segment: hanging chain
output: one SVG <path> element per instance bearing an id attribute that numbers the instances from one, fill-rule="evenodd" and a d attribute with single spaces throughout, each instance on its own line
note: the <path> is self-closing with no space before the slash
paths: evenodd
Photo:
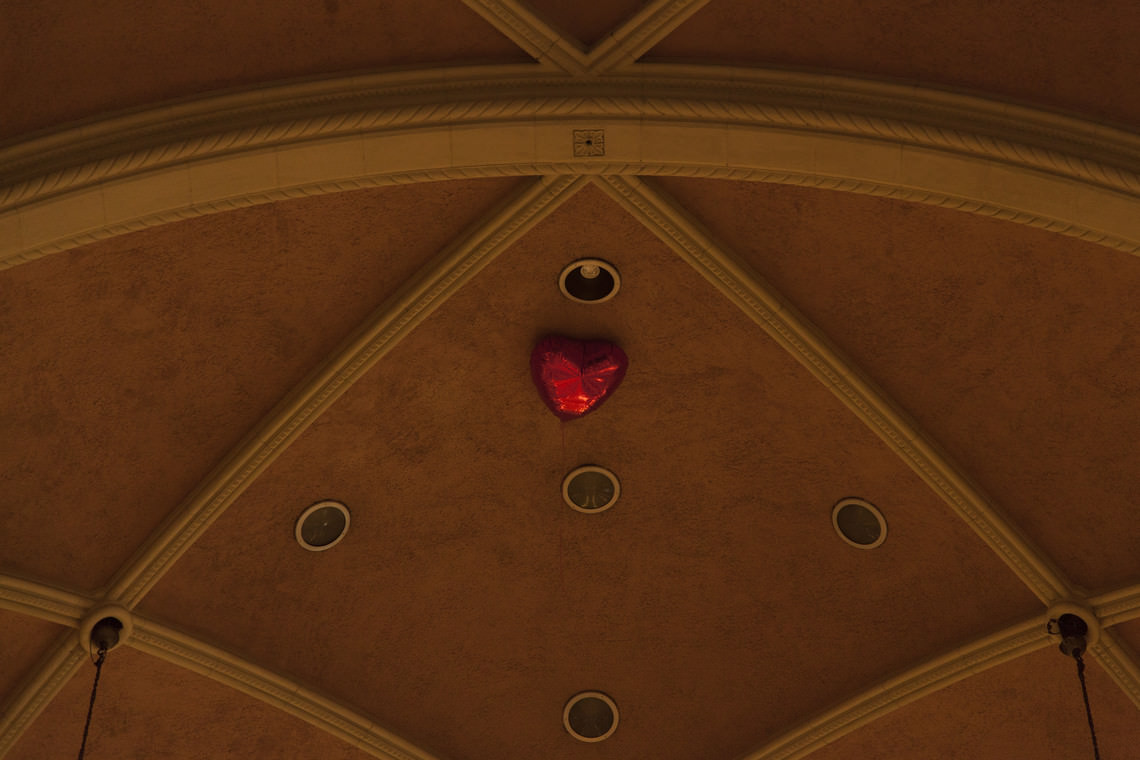
<path id="1" fill-rule="evenodd" d="M 1085 666 L 1081 652 L 1078 650 L 1074 655 L 1077 665 L 1078 676 L 1080 681 L 1089 728 L 1093 746 L 1095 760 L 1100 760 L 1099 752 L 1088 695 L 1084 672 Z"/>
<path id="2" fill-rule="evenodd" d="M 94 704 L 102 666 L 105 660 L 107 652 L 106 647 L 101 647 L 98 652 L 98 658 L 95 662 L 96 668 L 96 673 L 90 699 L 88 712 L 85 724 L 81 746 L 78 756 L 78 760 L 83 760 Z"/>

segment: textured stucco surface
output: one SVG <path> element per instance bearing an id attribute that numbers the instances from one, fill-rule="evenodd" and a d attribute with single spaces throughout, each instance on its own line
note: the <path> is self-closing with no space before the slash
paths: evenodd
<path id="1" fill-rule="evenodd" d="M 760 184 L 670 180 L 661 184 L 810 318 L 912 415 L 1073 580 L 1095 592 L 1133 582 L 1140 574 L 1134 495 L 1140 442 L 1134 432 L 1140 424 L 1140 378 L 1134 370 L 1140 361 L 1140 319 L 1134 303 L 1140 288 L 1140 259 L 1095 245 L 990 219 L 921 205 L 828 191 Z"/>
<path id="2" fill-rule="evenodd" d="M 564 700 L 581 689 L 606 690 L 623 708 L 621 729 L 598 749 L 602 757 L 731 758 L 891 671 L 1033 613 L 1038 605 L 998 560 L 890 451 L 770 339 L 600 191 L 590 188 L 571 199 L 445 304 L 345 395 L 232 506 L 143 601 L 142 607 L 357 705 L 402 735 L 447 757 L 574 758 L 583 750 L 563 733 L 558 719 Z M 548 331 L 615 339 L 631 357 L 626 381 L 598 412 L 563 425 L 546 410 L 529 379 L 528 358 L 533 341 Z M 554 283 L 562 266 L 580 255 L 612 260 L 623 276 L 623 291 L 607 304 L 583 307 L 560 298 Z M 600 516 L 572 512 L 558 497 L 562 475 L 583 462 L 610 466 L 622 480 L 622 501 Z M 866 553 L 842 543 L 830 527 L 830 506 L 850 494 L 872 499 L 886 512 L 891 534 L 881 550 Z M 352 508 L 352 532 L 333 551 L 306 553 L 292 539 L 293 522 L 308 503 L 339 498 Z"/>
<path id="3" fill-rule="evenodd" d="M 285 758 L 328 758 L 332 760 L 364 760 L 368 754 L 288 714 L 219 683 L 128 647 L 121 647 L 109 653 L 101 675 L 87 746 L 86 757 L 149 758 L 241 758 L 262 757 Z M 93 665 L 85 663 L 6 757 L 12 760 L 72 756 L 78 751 L 95 671 Z"/>
<path id="4" fill-rule="evenodd" d="M 95 4 L 79 0 L 52 0 L 43 3 L 18 0 L 0 6 L 0 139 L 102 113 L 225 89 L 294 78 L 401 66 L 530 61 L 518 47 L 457 0 L 241 0 L 198 0 L 194 3 L 115 0 Z"/>
<path id="5" fill-rule="evenodd" d="M 3 570 L 86 590 L 100 586 L 263 415 L 395 289 L 472 220 L 497 202 L 517 180 L 490 180 L 380 189 L 287 202 L 209 216 L 58 254 L 0 273 L 0 430 L 0 479 L 4 484 L 4 519 L 21 526 L 20 540 L 5 545 Z"/>
<path id="6" fill-rule="evenodd" d="M 1140 124 L 1140 100 L 1132 96 L 1140 82 L 1140 48 L 1133 39 L 1140 26 L 1140 6 L 1130 0 L 1105 0 L 1077 3 L 1066 0 L 1004 0 L 998 3 L 975 0 L 904 2 L 896 0 L 777 0 L 760 3 L 749 0 L 713 0 L 651 50 L 645 60 L 676 60 L 802 68 L 842 72 L 973 91 L 1044 107 L 1080 112 L 1089 118 L 1107 119 L 1130 125 Z"/>

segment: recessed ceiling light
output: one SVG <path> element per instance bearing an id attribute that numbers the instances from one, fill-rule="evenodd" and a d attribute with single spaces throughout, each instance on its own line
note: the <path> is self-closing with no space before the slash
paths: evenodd
<path id="1" fill-rule="evenodd" d="M 863 549 L 873 549 L 884 542 L 887 531 L 886 522 L 881 513 L 873 504 L 858 498 L 848 498 L 842 500 L 833 507 L 832 518 L 833 526 L 842 539 L 851 545 Z"/>
<path id="2" fill-rule="evenodd" d="M 610 264 L 599 259 L 582 259 L 569 264 L 561 273 L 559 280 L 559 288 L 564 295 L 572 300 L 587 303 L 601 303 L 613 297 L 620 288 L 620 277 L 616 269 Z"/>
<path id="3" fill-rule="evenodd" d="M 346 534 L 350 520 L 349 511 L 344 504 L 334 501 L 321 501 L 306 509 L 296 521 L 295 536 L 299 544 L 304 548 L 311 551 L 324 551 L 336 545 Z"/>
<path id="4" fill-rule="evenodd" d="M 610 697 L 600 692 L 589 691 L 577 694 L 568 701 L 563 712 L 563 722 L 566 729 L 574 738 L 584 742 L 599 742 L 611 736 L 616 729 L 618 722 L 618 708 Z"/>
<path id="5" fill-rule="evenodd" d="M 581 512 L 590 513 L 605 511 L 615 504 L 620 494 L 620 483 L 614 473 L 604 468 L 592 465 L 587 465 L 575 469 L 564 478 L 562 489 L 563 499 L 571 508 Z"/>

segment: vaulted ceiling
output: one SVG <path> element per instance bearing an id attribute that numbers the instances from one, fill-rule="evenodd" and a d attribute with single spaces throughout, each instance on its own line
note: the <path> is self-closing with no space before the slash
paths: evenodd
<path id="1" fill-rule="evenodd" d="M 87 757 L 376 757 L 388 760 L 992 758 L 1093 755 L 1075 662 L 1059 653 L 1047 621 L 1074 612 L 1090 624 L 1087 683 L 1102 758 L 1129 758 L 1140 743 L 1140 529 L 1134 519 L 1140 420 L 1140 258 L 1140 7 L 1134 3 L 667 0 L 361 0 L 60 3 L 0 6 L 0 509 L 11 532 L 0 554 L 0 757 L 37 760 L 77 751 L 95 673 L 87 641 L 94 621 L 113 615 L 127 626 L 102 668 Z M 564 422 L 549 413 L 531 378 L 531 348 L 546 334 L 615 342 L 630 359 L 625 380 L 594 413 Z M 563 726 L 564 705 L 582 691 L 604 692 L 619 708 L 617 730 L 598 743 L 579 742 Z M 582 464 L 611 469 L 622 492 L 610 510 L 574 512 L 561 497 L 563 477 Z M 352 517 L 343 540 L 324 552 L 305 551 L 294 535 L 299 516 L 324 499 L 344 503 Z M 559 292 L 559 273 L 578 259 L 603 259 L 621 275 L 613 299 L 581 304 Z M 831 510 L 849 497 L 875 504 L 888 528 L 881 546 L 858 549 L 838 536 Z"/>

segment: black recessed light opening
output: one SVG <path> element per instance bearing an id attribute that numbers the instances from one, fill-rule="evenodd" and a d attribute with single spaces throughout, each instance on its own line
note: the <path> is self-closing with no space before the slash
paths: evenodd
<path id="1" fill-rule="evenodd" d="M 565 268 L 561 274 L 559 282 L 560 290 L 570 299 L 585 303 L 599 303 L 610 299 L 616 294 L 620 286 L 620 277 L 614 267 L 607 262 L 597 259 L 583 259 L 574 262 Z"/>

